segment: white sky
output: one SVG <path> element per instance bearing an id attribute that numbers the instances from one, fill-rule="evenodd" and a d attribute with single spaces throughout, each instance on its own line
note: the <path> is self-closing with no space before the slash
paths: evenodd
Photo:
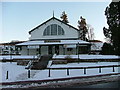
<path id="1" fill-rule="evenodd" d="M 0 5 L 0 16 L 1 14 L 0 19 L 1 20 L 3 21 L 0 21 L 0 42 L 9 42 L 13 40 L 23 40 L 21 41 L 27 40 L 29 39 L 29 35 L 28 32 L 36 26 L 42 23 L 52 17 L 53 10 L 54 10 L 56 19 L 57 18 L 60 19 L 60 16 L 63 11 L 65 11 L 68 15 L 69 24 L 75 26 L 73 27 L 77 27 L 78 23 L 77 23 L 80 17 L 81 16 L 82 16 L 86 19 L 87 23 L 91 25 L 94 29 L 94 31 L 96 39 L 104 41 L 103 28 L 105 25 L 107 28 L 106 18 L 104 14 L 105 8 L 109 5 L 110 1 L 111 0 L 90 0 L 90 2 L 88 2 L 88 0 L 77 2 L 80 0 L 71 1 L 73 0 L 65 0 L 68 2 L 54 2 L 54 0 L 51 0 L 51 2 L 48 2 L 48 0 L 46 0 L 43 2 L 34 2 L 38 0 L 35 0 L 33 3 L 33 0 L 28 0 L 25 2 L 27 0 L 23 0 L 24 2 L 16 2 L 19 0 L 10 0 L 10 2 L 7 1 L 9 0 L 4 0 L 4 2 L 1 2 Z M 58 0 L 60 1 L 62 0 Z"/>

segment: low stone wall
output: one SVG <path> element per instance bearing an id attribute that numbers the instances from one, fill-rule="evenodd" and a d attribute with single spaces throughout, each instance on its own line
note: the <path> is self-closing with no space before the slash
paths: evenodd
<path id="1" fill-rule="evenodd" d="M 67 64 L 68 63 L 67 60 L 52 60 L 52 64 Z"/>
<path id="2" fill-rule="evenodd" d="M 51 59 L 55 62 L 52 63 L 62 63 L 62 62 L 66 63 L 67 61 L 67 63 L 78 62 L 119 62 L 120 60 L 120 59 L 78 59 L 80 60 L 76 59 L 62 59 L 56 58 L 58 59 Z"/>

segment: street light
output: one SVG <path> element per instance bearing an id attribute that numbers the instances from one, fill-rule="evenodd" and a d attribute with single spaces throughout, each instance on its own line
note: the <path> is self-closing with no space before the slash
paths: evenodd
<path id="1" fill-rule="evenodd" d="M 10 60 L 12 60 L 12 53 L 13 49 L 14 48 L 10 47 Z"/>
<path id="2" fill-rule="evenodd" d="M 79 60 L 79 41 L 77 46 L 78 52 L 78 62 Z"/>

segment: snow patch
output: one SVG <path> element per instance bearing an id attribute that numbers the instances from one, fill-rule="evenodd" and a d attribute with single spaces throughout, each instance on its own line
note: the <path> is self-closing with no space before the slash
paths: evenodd
<path id="1" fill-rule="evenodd" d="M 119 57 L 115 55 L 84 55 L 86 54 L 82 55 L 80 53 L 79 58 L 82 59 L 118 59 Z M 78 55 L 57 55 L 52 57 L 54 58 L 52 59 L 63 59 L 67 56 L 71 56 L 69 57 L 76 59 L 78 58 Z"/>
<path id="2" fill-rule="evenodd" d="M 1 77 L 0 82 L 10 82 L 19 81 L 34 80 L 43 80 L 48 79 L 63 78 L 69 77 L 82 76 L 88 76 L 95 75 L 104 74 L 113 73 L 117 73 L 120 68 L 116 67 L 115 68 L 115 72 L 113 72 L 112 67 L 108 68 L 102 68 L 102 72 L 100 73 L 99 74 L 99 70 L 98 68 L 94 69 L 96 68 L 92 69 L 87 69 L 87 73 L 85 74 L 84 75 L 84 70 L 82 69 L 72 69 L 68 70 L 71 72 L 69 72 L 70 74 L 68 77 L 66 68 L 65 70 L 51 70 L 51 75 L 49 78 L 48 75 L 49 70 L 46 69 L 42 70 L 30 70 L 30 78 L 28 78 L 28 70 L 25 69 L 25 66 L 16 65 L 18 64 L 14 62 L 15 63 L 7 63 L 9 62 L 4 63 L 0 62 L 0 66 L 3 68 L 1 69 L 2 75 L 2 79 Z M 104 62 L 90 63 L 86 63 L 80 62 L 82 63 L 69 63 L 65 65 L 66 64 L 61 65 L 63 64 L 59 65 L 54 65 L 50 66 L 51 68 L 68 67 L 82 67 L 95 66 L 114 65 L 118 65 L 118 62 Z M 8 79 L 6 79 L 6 72 L 9 71 L 8 75 Z"/>

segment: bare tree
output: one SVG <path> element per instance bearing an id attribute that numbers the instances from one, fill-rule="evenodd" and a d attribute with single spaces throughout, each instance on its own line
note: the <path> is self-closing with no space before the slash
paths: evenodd
<path id="1" fill-rule="evenodd" d="M 87 36 L 88 40 L 94 40 L 95 36 L 94 35 L 94 28 L 89 24 L 86 25 L 87 27 L 88 32 L 87 30 Z"/>

